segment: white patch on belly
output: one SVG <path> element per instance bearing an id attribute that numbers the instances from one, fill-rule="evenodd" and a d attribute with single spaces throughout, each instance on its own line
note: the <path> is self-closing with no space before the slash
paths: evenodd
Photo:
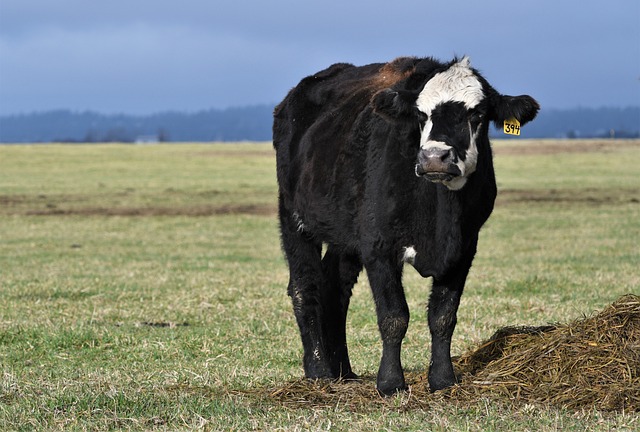
<path id="1" fill-rule="evenodd" d="M 402 261 L 413 265 L 414 264 L 417 253 L 413 246 L 409 246 L 404 248 L 404 251 Z"/>

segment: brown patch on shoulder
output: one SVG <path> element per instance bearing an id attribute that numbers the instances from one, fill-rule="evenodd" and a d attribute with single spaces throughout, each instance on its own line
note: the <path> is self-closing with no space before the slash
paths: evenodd
<path id="1" fill-rule="evenodd" d="M 415 70 L 417 58 L 413 57 L 400 57 L 383 65 L 372 80 L 373 87 L 377 90 L 387 88 L 392 86 L 398 82 L 410 76 Z"/>

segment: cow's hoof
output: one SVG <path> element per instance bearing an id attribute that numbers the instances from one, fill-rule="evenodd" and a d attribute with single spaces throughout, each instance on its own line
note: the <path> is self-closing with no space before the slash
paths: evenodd
<path id="1" fill-rule="evenodd" d="M 429 384 L 430 392 L 434 392 L 440 390 L 448 388 L 460 382 L 458 378 L 454 374 L 450 375 L 437 377 L 429 376 Z"/>
<path id="2" fill-rule="evenodd" d="M 314 374 L 305 373 L 305 377 L 306 379 L 311 381 L 326 380 L 335 380 L 336 378 L 335 376 L 330 373 L 326 373 Z"/>
<path id="3" fill-rule="evenodd" d="M 305 376 L 308 379 L 313 380 L 332 379 L 336 379 L 337 375 L 334 374 L 329 366 L 325 362 L 316 361 L 312 362 L 305 362 L 304 366 Z"/>
<path id="4" fill-rule="evenodd" d="M 386 397 L 392 396 L 399 392 L 406 391 L 408 388 L 403 377 L 400 382 L 392 381 L 378 382 L 376 388 L 379 394 Z"/>
<path id="5" fill-rule="evenodd" d="M 360 377 L 352 371 L 349 372 L 340 376 L 339 380 L 342 381 L 356 381 L 360 379 Z"/>

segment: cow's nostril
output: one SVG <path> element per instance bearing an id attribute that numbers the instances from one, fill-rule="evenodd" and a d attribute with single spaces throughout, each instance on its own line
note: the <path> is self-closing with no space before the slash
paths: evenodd
<path id="1" fill-rule="evenodd" d="M 451 153 L 450 149 L 448 149 L 437 147 L 432 147 L 430 148 L 422 149 L 420 154 L 420 158 L 422 161 L 435 160 L 443 162 L 451 158 Z"/>

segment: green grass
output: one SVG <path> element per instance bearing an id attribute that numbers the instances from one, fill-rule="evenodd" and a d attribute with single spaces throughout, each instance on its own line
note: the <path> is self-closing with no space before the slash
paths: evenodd
<path id="1" fill-rule="evenodd" d="M 434 404 L 431 410 L 402 410 L 401 396 L 370 412 L 353 412 L 349 406 L 293 408 L 282 406 L 268 397 L 268 391 L 302 375 L 301 346 L 286 290 L 287 270 L 280 249 L 275 213 L 276 189 L 274 154 L 269 144 L 41 146 L 0 146 L 0 430 L 112 430 L 116 429 L 295 430 L 632 430 L 640 419 L 637 413 L 569 412 L 555 407 L 507 404 L 483 398 L 474 405 Z M 496 210 L 481 234 L 479 249 L 463 298 L 452 349 L 458 355 L 492 335 L 500 326 L 568 321 L 604 307 L 625 293 L 640 293 L 640 276 L 637 267 L 640 256 L 640 142 L 598 149 L 588 143 L 559 143 L 574 147 L 520 154 L 519 148 L 550 145 L 544 142 L 500 142 L 495 145 L 497 176 L 501 193 Z M 381 350 L 371 296 L 364 275 L 355 290 L 347 326 L 353 366 L 360 375 L 375 375 Z M 429 284 L 408 268 L 404 277 L 412 315 L 402 359 L 406 370 L 423 371 L 427 368 L 429 339 L 425 316 Z"/>

